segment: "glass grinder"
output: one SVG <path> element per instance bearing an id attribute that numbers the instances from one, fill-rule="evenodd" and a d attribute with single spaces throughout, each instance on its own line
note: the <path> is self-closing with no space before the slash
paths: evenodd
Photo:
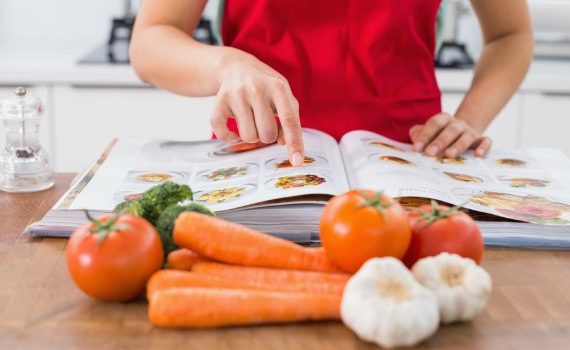
<path id="1" fill-rule="evenodd" d="M 24 87 L 18 87 L 15 91 L 15 95 L 0 99 L 0 119 L 4 125 L 5 139 L 5 144 L 0 154 L 0 190 L 8 192 L 32 192 L 44 190 L 50 188 L 54 185 L 53 173 L 49 163 L 48 156 L 41 146 L 39 139 L 40 123 L 44 116 L 45 104 L 43 100 L 37 97 L 29 95 Z"/>

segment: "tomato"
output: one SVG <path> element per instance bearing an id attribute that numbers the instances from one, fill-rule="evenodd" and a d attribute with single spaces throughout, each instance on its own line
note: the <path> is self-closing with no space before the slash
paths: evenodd
<path id="1" fill-rule="evenodd" d="M 80 289 L 91 297 L 107 301 L 126 301 L 136 298 L 144 291 L 146 282 L 154 272 L 160 269 L 163 263 L 163 248 L 159 237 L 153 226 L 143 218 L 126 214 L 122 214 L 118 216 L 106 216 L 99 220 L 90 218 L 90 222 L 79 228 L 72 234 L 66 248 L 68 270 L 73 280 Z"/>
<path id="2" fill-rule="evenodd" d="M 372 191 L 351 191 L 331 199 L 324 208 L 320 222 L 320 239 L 328 257 L 342 269 L 349 273 L 355 273 L 369 258 L 391 256 L 400 259 L 405 255 L 411 239 L 411 233 L 406 212 L 400 204 L 386 195 Z"/>
<path id="3" fill-rule="evenodd" d="M 435 256 L 442 252 L 454 253 L 473 260 L 479 264 L 482 258 L 484 247 L 484 242 L 480 231 L 474 220 L 467 214 L 455 208 L 451 208 L 444 206 L 439 206 L 434 200 L 431 205 L 422 206 L 416 211 L 409 212 L 410 224 L 412 228 L 412 241 L 403 262 L 410 268 L 416 261 L 427 256 Z"/>

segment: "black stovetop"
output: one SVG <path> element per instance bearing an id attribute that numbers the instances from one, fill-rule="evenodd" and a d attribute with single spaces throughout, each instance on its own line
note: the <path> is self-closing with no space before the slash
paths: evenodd
<path id="1" fill-rule="evenodd" d="M 111 31 L 107 43 L 101 45 L 92 50 L 85 56 L 78 61 L 79 64 L 128 64 L 130 63 L 128 54 L 133 25 L 134 25 L 134 17 L 125 17 L 113 19 Z M 206 19 L 202 18 L 194 34 L 194 38 L 199 41 L 213 45 L 217 44 L 213 31 L 211 21 Z"/>

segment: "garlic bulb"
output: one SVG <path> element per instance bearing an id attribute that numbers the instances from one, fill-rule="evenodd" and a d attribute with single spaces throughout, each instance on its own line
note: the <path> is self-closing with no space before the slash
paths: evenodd
<path id="1" fill-rule="evenodd" d="M 341 305 L 341 317 L 346 326 L 354 331 L 361 339 L 372 342 L 387 348 L 399 346 L 412 346 L 429 337 L 437 330 L 439 323 L 439 314 L 436 296 L 431 291 L 418 283 L 407 268 L 399 260 L 389 257 L 383 258 L 374 258 L 367 261 L 354 276 L 350 278 L 345 288 Z"/>
<path id="2" fill-rule="evenodd" d="M 441 320 L 444 324 L 458 321 L 469 321 L 484 309 L 492 288 L 492 281 L 490 275 L 473 261 L 455 254 L 442 253 L 434 257 L 429 257 L 422 259 L 415 264 L 412 269 L 413 274 L 419 282 L 434 292 L 438 299 Z"/>

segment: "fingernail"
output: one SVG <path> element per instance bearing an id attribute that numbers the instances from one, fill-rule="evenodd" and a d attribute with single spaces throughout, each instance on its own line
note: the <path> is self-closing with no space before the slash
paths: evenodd
<path id="1" fill-rule="evenodd" d="M 431 156 L 435 156 L 436 155 L 438 151 L 438 147 L 436 146 L 431 146 L 427 149 L 426 153 Z"/>
<path id="2" fill-rule="evenodd" d="M 422 150 L 424 146 L 425 145 L 421 142 L 418 142 L 414 144 L 414 150 L 418 152 L 422 151 Z"/>
<path id="3" fill-rule="evenodd" d="M 477 149 L 475 152 L 476 156 L 481 157 L 485 155 L 485 153 L 483 149 Z"/>
<path id="4" fill-rule="evenodd" d="M 458 152 L 457 149 L 453 148 L 449 148 L 447 152 L 449 157 L 451 158 L 455 158 L 456 157 Z"/>
<path id="5" fill-rule="evenodd" d="M 291 158 L 291 162 L 293 166 L 301 166 L 303 163 L 303 159 L 302 155 L 298 152 L 296 152 L 292 154 Z"/>

